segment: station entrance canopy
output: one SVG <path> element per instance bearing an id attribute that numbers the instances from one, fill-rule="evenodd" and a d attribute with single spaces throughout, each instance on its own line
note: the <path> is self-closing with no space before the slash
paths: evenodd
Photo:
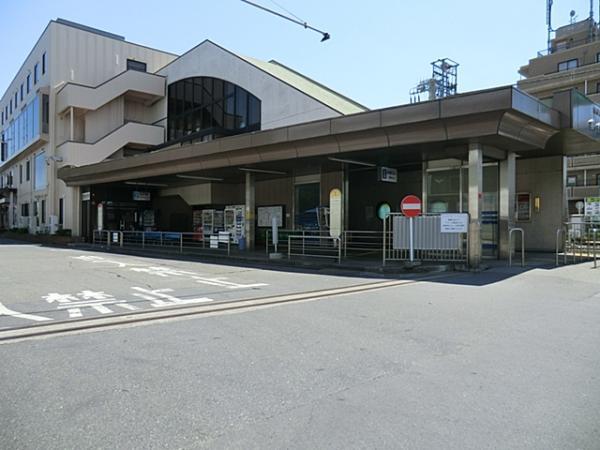
<path id="1" fill-rule="evenodd" d="M 575 142 L 579 149 L 584 141 L 588 146 L 597 139 L 582 130 L 571 128 L 569 133 L 561 133 L 561 128 L 570 128 L 574 115 L 563 107 L 571 104 L 564 94 L 560 99 L 562 108 L 551 107 L 513 87 L 503 87 L 459 95 L 450 98 L 377 110 L 336 118 L 323 120 L 217 139 L 213 141 L 174 146 L 132 157 L 105 161 L 97 164 L 79 167 L 61 167 L 58 174 L 68 185 L 75 186 L 138 180 L 148 181 L 160 178 L 161 182 L 173 186 L 190 184 L 176 175 L 187 173 L 232 182 L 244 179 L 240 167 L 285 171 L 303 164 L 321 163 L 330 164 L 331 158 L 348 158 L 378 165 L 397 166 L 444 158 L 467 158 L 469 143 L 476 142 L 484 148 L 484 157 L 502 161 L 509 152 L 516 153 L 521 157 L 563 154 L 570 141 Z"/>

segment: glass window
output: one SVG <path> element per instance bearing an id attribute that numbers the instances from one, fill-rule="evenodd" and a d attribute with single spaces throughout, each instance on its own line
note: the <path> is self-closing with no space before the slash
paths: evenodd
<path id="1" fill-rule="evenodd" d="M 20 87 L 20 100 L 23 101 L 24 97 L 24 84 L 22 83 Z"/>
<path id="2" fill-rule="evenodd" d="M 19 184 L 22 184 L 23 182 L 23 167 L 21 163 L 19 166 Z"/>
<path id="3" fill-rule="evenodd" d="M 19 91 L 15 92 L 14 96 L 14 100 L 15 108 L 16 110 L 18 103 L 18 92 Z"/>
<path id="4" fill-rule="evenodd" d="M 46 169 L 45 152 L 41 152 L 35 155 L 34 164 L 34 189 L 37 191 L 46 189 L 47 185 Z"/>
<path id="5" fill-rule="evenodd" d="M 234 131 L 249 129 L 255 130 L 260 129 L 261 103 L 259 99 L 243 89 L 223 80 L 207 77 L 196 77 L 178 81 L 170 85 L 168 89 L 168 135 L 170 140 L 179 138 L 194 133 L 200 133 L 204 130 L 220 129 Z"/>
<path id="6" fill-rule="evenodd" d="M 578 67 L 578 60 L 576 59 L 571 59 L 571 60 L 560 62 L 558 65 L 558 71 L 564 71 L 571 70 Z"/>
<path id="7" fill-rule="evenodd" d="M 30 93 L 31 83 L 31 74 L 28 74 L 26 80 L 26 90 L 28 94 Z"/>
<path id="8" fill-rule="evenodd" d="M 39 68 L 39 63 L 36 63 L 34 66 L 34 73 L 33 71 L 34 77 L 34 85 L 36 85 L 38 83 L 39 79 L 39 74 L 38 76 Z"/>
<path id="9" fill-rule="evenodd" d="M 46 53 L 44 52 L 42 56 L 42 75 L 46 73 Z"/>
<path id="10" fill-rule="evenodd" d="M 127 70 L 134 70 L 138 71 L 145 72 L 147 71 L 147 67 L 146 63 L 129 59 L 127 59 Z"/>
<path id="11" fill-rule="evenodd" d="M 26 181 L 30 181 L 31 173 L 30 160 L 27 160 L 26 163 Z"/>
<path id="12" fill-rule="evenodd" d="M 46 220 L 46 202 L 43 198 L 43 200 L 41 200 L 41 207 L 40 205 L 41 213 L 41 223 L 44 224 L 45 224 Z"/>

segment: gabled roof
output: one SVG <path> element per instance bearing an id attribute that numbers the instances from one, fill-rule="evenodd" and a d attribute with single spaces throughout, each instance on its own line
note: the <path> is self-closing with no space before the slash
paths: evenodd
<path id="1" fill-rule="evenodd" d="M 258 59 L 241 55 L 236 55 L 245 61 L 302 92 L 344 115 L 369 111 L 368 108 L 337 92 L 313 80 L 274 60 L 266 62 Z"/>

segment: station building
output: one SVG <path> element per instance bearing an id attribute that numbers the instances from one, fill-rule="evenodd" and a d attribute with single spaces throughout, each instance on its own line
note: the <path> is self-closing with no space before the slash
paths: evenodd
<path id="1" fill-rule="evenodd" d="M 511 85 L 413 104 L 372 110 L 276 61 L 265 62 L 236 54 L 207 40 L 180 56 L 127 42 L 123 37 L 59 19 L 50 23 L 0 102 L 2 114 L 1 218 L 3 227 L 55 233 L 61 227 L 90 240 L 94 229 L 119 230 L 208 231 L 206 217 L 211 213 L 211 233 L 223 226 L 221 213 L 230 210 L 248 248 L 252 248 L 261 226 L 258 209 L 278 208 L 283 229 L 326 228 L 330 191 L 337 187 L 342 193 L 343 229 L 381 232 L 380 206 L 386 204 L 397 212 L 401 198 L 410 193 L 422 197 L 425 213 L 464 212 L 469 214 L 468 242 L 470 265 L 477 266 L 483 258 L 506 258 L 509 228 L 517 225 L 525 230 L 527 250 L 554 251 L 556 230 L 569 212 L 566 194 L 567 156 L 588 153 L 599 147 L 594 124 L 600 121 L 600 109 L 588 96 L 574 89 L 561 90 L 539 99 Z"/>

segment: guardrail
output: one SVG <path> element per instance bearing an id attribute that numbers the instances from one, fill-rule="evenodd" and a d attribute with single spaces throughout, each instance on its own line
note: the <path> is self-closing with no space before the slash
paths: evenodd
<path id="1" fill-rule="evenodd" d="M 515 227 L 509 229 L 509 241 L 508 264 L 510 268 L 512 265 L 512 257 L 514 250 L 513 234 L 516 232 L 521 232 L 521 266 L 525 268 L 525 244 L 524 229 Z"/>
<path id="2" fill-rule="evenodd" d="M 327 236 L 290 235 L 288 238 L 288 258 L 296 256 L 337 259 L 340 264 L 342 257 L 342 243 L 340 238 Z"/>
<path id="3" fill-rule="evenodd" d="M 556 236 L 556 265 L 559 266 L 560 245 L 562 241 L 563 247 L 563 264 L 568 264 L 570 258 L 572 263 L 585 260 L 593 260 L 594 268 L 597 268 L 598 239 L 598 234 L 600 231 L 600 223 L 582 221 L 580 222 L 565 222 L 562 228 L 557 229 Z M 561 234 L 563 239 L 560 239 Z"/>
<path id="4" fill-rule="evenodd" d="M 103 245 L 109 248 L 112 246 L 123 248 L 137 248 L 158 250 L 165 251 L 174 251 L 180 253 L 193 253 L 221 251 L 229 256 L 231 253 L 231 236 L 227 233 L 222 232 L 218 235 L 209 236 L 205 236 L 201 233 L 191 232 L 134 231 L 129 231 L 95 230 L 93 233 L 92 243 L 95 245 Z"/>
<path id="5" fill-rule="evenodd" d="M 313 236 L 329 236 L 329 231 L 313 230 L 304 230 L 282 229 L 278 229 L 278 240 L 277 251 L 283 253 L 287 253 L 288 247 L 288 236 L 292 235 Z M 272 237 L 272 229 L 265 229 L 265 249 L 267 257 L 271 252 L 271 250 L 275 250 L 275 248 Z"/>

